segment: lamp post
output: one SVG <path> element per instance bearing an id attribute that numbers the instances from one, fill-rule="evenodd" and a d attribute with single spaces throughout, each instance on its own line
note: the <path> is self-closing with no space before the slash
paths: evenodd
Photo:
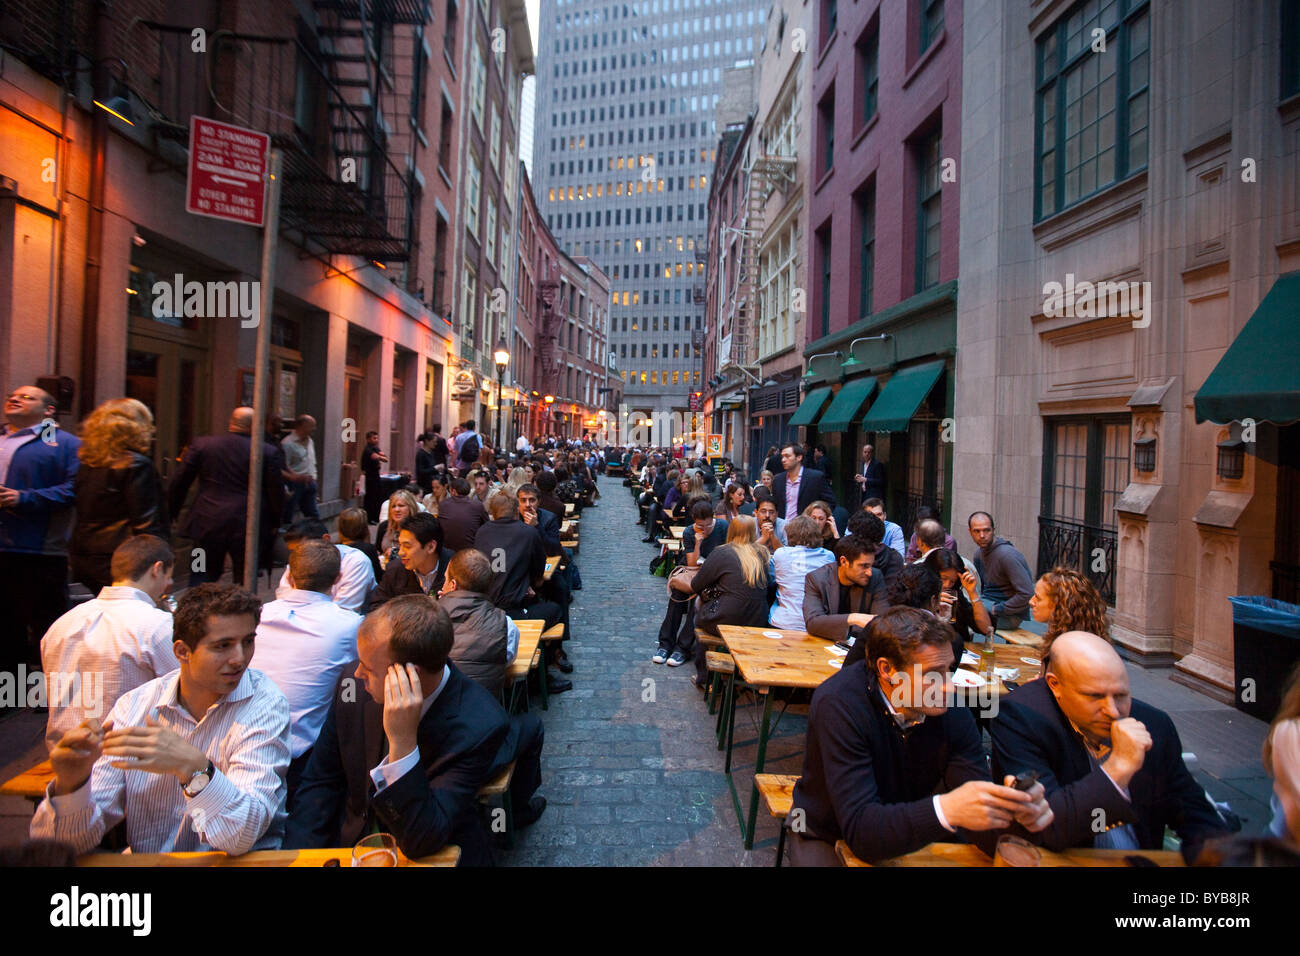
<path id="1" fill-rule="evenodd" d="M 494 360 L 497 371 L 497 380 L 498 390 L 497 402 L 496 445 L 497 453 L 499 456 L 503 447 L 502 418 L 503 390 L 503 374 L 510 361 L 510 354 L 504 336 L 499 342 L 494 354 Z"/>

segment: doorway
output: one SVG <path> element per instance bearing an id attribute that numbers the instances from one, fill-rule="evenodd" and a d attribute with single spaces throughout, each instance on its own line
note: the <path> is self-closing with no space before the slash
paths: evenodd
<path id="1" fill-rule="evenodd" d="M 126 396 L 140 401 L 149 407 L 155 419 L 154 463 L 165 482 L 170 481 L 184 451 L 208 420 L 209 371 L 206 351 L 198 347 L 132 333 L 129 337 L 126 361 Z"/>

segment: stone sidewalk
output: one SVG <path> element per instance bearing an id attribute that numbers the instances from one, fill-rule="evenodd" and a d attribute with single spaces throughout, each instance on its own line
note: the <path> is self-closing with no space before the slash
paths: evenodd
<path id="1" fill-rule="evenodd" d="M 602 479 L 600 505 L 583 512 L 578 560 L 584 583 L 571 608 L 574 690 L 552 698 L 544 717 L 543 793 L 549 809 L 535 825 L 520 833 L 513 850 L 497 852 L 502 865 L 551 865 L 772 865 L 778 832 L 778 821 L 760 813 L 754 850 L 744 851 L 712 719 L 690 680 L 691 666 L 672 669 L 650 662 L 667 601 L 664 580 L 647 573 L 654 549 L 641 543 L 634 503 L 619 479 Z M 1266 724 L 1167 679 L 1170 672 L 1129 666 L 1134 695 L 1169 712 L 1179 730 L 1184 750 L 1195 753 L 1194 775 L 1217 800 L 1226 801 L 1245 820 L 1245 832 L 1260 832 L 1267 826 L 1270 783 L 1259 762 Z M 0 780 L 43 758 L 43 716 L 22 712 L 0 721 Z M 780 721 L 768 747 L 768 772 L 798 774 L 802 768 L 806 718 L 790 712 Z M 736 716 L 735 780 L 746 806 L 752 779 L 759 710 L 743 706 Z M 20 798 L 0 798 L 0 844 L 23 839 L 32 806 Z"/>

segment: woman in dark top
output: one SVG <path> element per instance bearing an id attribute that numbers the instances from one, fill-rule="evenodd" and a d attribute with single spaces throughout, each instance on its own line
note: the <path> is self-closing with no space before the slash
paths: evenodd
<path id="1" fill-rule="evenodd" d="M 691 583 L 692 590 L 700 597 L 696 620 L 697 627 L 716 636 L 720 624 L 761 627 L 767 624 L 769 607 L 768 588 L 772 579 L 770 554 L 764 546 L 758 544 L 755 520 L 742 516 L 728 523 L 726 542 L 712 551 Z M 697 643 L 696 655 L 697 684 L 707 680 L 704 645 Z"/>
<path id="2" fill-rule="evenodd" d="M 147 407 L 136 399 L 122 398 L 103 403 L 90 414 L 81 426 L 80 464 L 74 482 L 77 524 L 69 546 L 73 577 L 94 593 L 112 584 L 111 557 L 116 547 L 131 536 L 146 534 L 170 541 L 170 525 L 167 503 L 160 477 L 149 456 L 154 434 L 153 416 Z"/>
<path id="3" fill-rule="evenodd" d="M 979 599 L 974 576 L 966 567 L 960 556 L 945 548 L 930 550 L 922 564 L 939 575 L 942 583 L 940 598 L 942 606 L 936 609 L 937 616 L 944 617 L 944 607 L 949 608 L 950 622 L 962 644 L 970 641 L 975 634 L 983 635 L 989 633 L 992 627 L 987 610 Z M 956 650 L 958 660 L 961 652 Z"/>
<path id="4" fill-rule="evenodd" d="M 748 488 L 742 483 L 734 482 L 724 494 L 715 511 L 716 515 L 729 521 L 744 515 L 743 509 L 748 498 Z"/>

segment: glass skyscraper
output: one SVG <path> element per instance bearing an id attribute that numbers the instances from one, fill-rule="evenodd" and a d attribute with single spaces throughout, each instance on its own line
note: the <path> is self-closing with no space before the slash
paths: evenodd
<path id="1" fill-rule="evenodd" d="M 753 63 L 760 46 L 764 11 L 754 0 L 640 0 L 630 4 L 601 0 L 541 0 L 533 144 L 533 180 L 538 209 L 567 254 L 593 258 L 611 277 L 611 348 L 624 381 L 627 405 L 639 411 L 686 410 L 690 391 L 700 388 L 707 205 L 718 135 L 714 118 L 726 68 Z"/>

